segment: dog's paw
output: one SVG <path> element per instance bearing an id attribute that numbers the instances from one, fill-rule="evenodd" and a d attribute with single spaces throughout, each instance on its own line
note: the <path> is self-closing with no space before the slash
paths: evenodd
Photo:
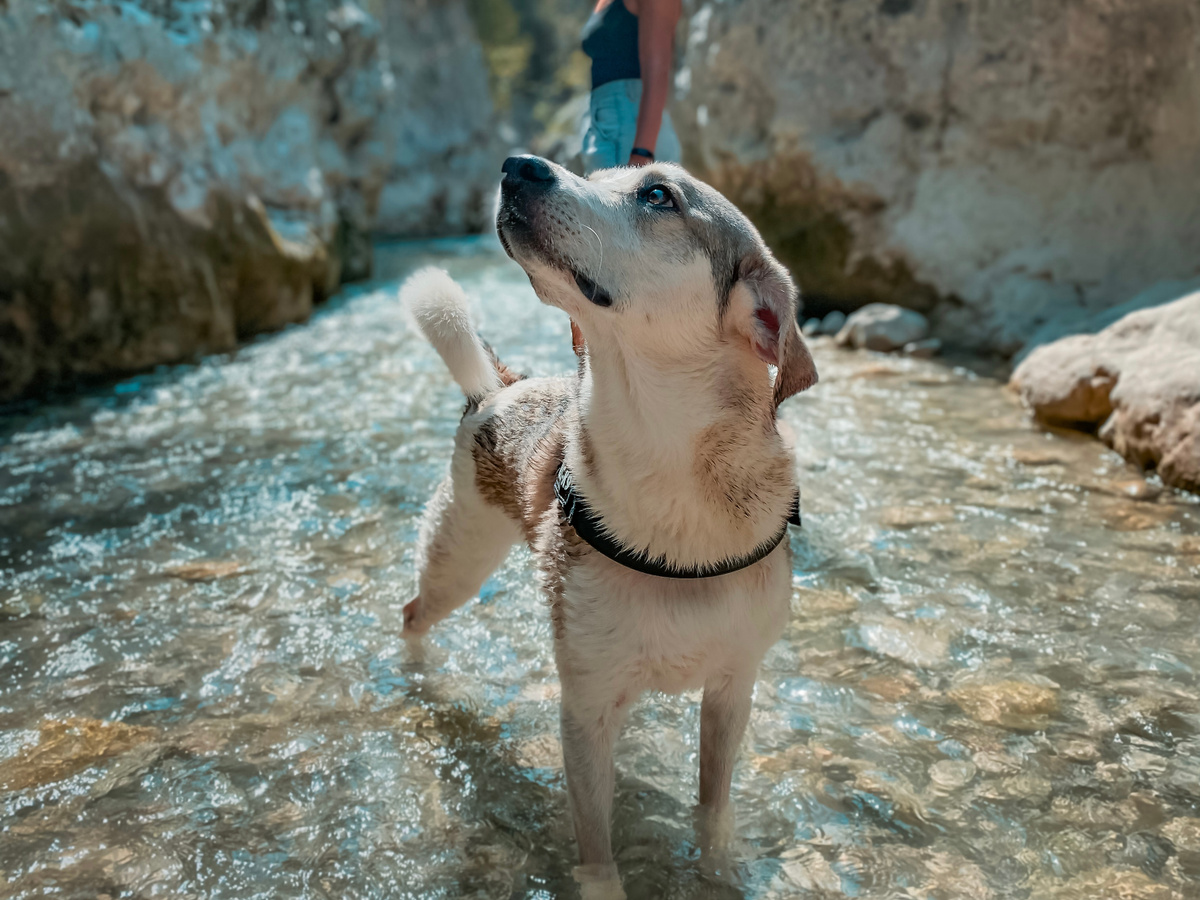
<path id="1" fill-rule="evenodd" d="M 405 637 L 418 637 L 424 635 L 428 630 L 428 625 L 424 622 L 422 598 L 418 596 L 403 607 L 403 633 Z"/>
<path id="2" fill-rule="evenodd" d="M 627 896 L 622 887 L 620 880 L 615 880 L 604 882 L 598 882 L 581 885 L 581 900 L 627 900 Z"/>
<path id="3" fill-rule="evenodd" d="M 626 895 L 622 888 L 616 864 L 588 864 L 575 867 L 572 871 L 573 878 L 580 886 L 582 900 L 626 900 Z"/>
<path id="4" fill-rule="evenodd" d="M 733 845 L 735 829 L 735 813 L 732 804 L 727 804 L 718 809 L 706 806 L 697 806 L 694 811 L 694 820 L 698 842 L 702 855 L 714 864 L 719 865 L 724 862 Z"/>

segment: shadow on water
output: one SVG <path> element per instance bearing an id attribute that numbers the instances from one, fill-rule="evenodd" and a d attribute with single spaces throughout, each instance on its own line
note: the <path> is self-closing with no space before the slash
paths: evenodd
<path id="1" fill-rule="evenodd" d="M 479 846 L 468 845 L 467 856 L 476 855 L 481 864 L 457 880 L 458 896 L 492 895 L 498 875 L 514 897 L 570 897 L 577 889 L 569 874 L 577 860 L 562 772 L 559 768 L 532 768 L 520 762 L 520 751 L 505 734 L 505 727 L 464 704 L 447 702 L 432 684 L 437 678 L 420 662 L 403 663 L 405 699 L 420 706 L 446 753 L 437 766 L 440 782 L 457 787 L 462 818 L 483 825 L 487 835 Z M 691 827 L 691 809 L 669 794 L 636 777 L 622 774 L 619 765 L 614 803 L 614 847 L 631 900 L 658 898 L 704 898 L 708 900 L 732 900 L 745 896 L 734 883 L 722 883 L 703 871 Z M 486 861 L 498 839 L 505 843 L 504 854 L 521 859 L 514 872 L 489 871 Z"/>

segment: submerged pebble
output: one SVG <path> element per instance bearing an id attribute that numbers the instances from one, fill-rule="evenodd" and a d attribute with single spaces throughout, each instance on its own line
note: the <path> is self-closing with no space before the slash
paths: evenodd
<path id="1" fill-rule="evenodd" d="M 119 722 L 109 722 L 77 717 L 61 720 L 48 720 L 41 723 L 36 743 L 19 749 L 15 755 L 0 761 L 0 791 L 20 791 L 61 781 L 130 750 L 154 738 L 157 732 L 152 728 L 132 726 Z"/>
<path id="2" fill-rule="evenodd" d="M 970 783 L 975 776 L 977 769 L 972 762 L 965 760 L 948 760 L 939 761 L 930 766 L 929 775 L 931 787 L 940 792 L 948 793 L 959 789 Z"/>
<path id="3" fill-rule="evenodd" d="M 971 718 L 983 723 L 1021 730 L 1034 730 L 1045 727 L 1049 717 L 1058 710 L 1058 693 L 1050 688 L 1025 682 L 1005 680 L 998 683 L 962 686 L 949 692 L 949 697 Z"/>

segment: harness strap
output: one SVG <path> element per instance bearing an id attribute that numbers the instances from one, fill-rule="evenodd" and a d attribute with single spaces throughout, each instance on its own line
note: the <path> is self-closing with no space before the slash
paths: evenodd
<path id="1" fill-rule="evenodd" d="M 610 560 L 641 573 L 661 577 L 680 579 L 706 578 L 729 574 L 748 567 L 764 559 L 786 538 L 788 524 L 801 525 L 798 491 L 794 498 L 791 513 L 777 534 L 747 554 L 704 565 L 682 567 L 671 564 L 664 557 L 650 558 L 646 552 L 628 549 L 605 531 L 601 522 L 577 491 L 565 460 L 558 468 L 554 484 L 554 492 L 565 520 L 572 526 L 581 539 Z"/>

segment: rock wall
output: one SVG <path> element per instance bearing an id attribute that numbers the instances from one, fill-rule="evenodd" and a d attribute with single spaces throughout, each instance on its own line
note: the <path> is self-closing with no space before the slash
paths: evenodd
<path id="1" fill-rule="evenodd" d="M 484 226 L 496 175 L 492 110 L 483 58 L 462 0 L 375 0 L 366 4 L 267 0 L 125 0 L 121 2 L 0 0 L 0 401 L 43 392 L 85 376 L 110 374 L 229 348 L 241 337 L 303 319 L 340 281 L 369 272 L 371 230 L 406 236 L 465 232 Z"/>
<path id="2" fill-rule="evenodd" d="M 488 72 L 476 30 L 463 0 L 373 0 L 370 7 L 382 20 L 385 57 L 392 74 L 390 96 L 375 122 L 369 146 L 357 151 L 378 162 L 385 180 L 371 226 L 374 233 L 394 237 L 407 237 L 462 234 L 493 227 L 492 208 L 506 147 L 497 135 L 497 122 L 488 88 Z"/>
<path id="3" fill-rule="evenodd" d="M 675 117 L 689 166 L 743 206 L 796 274 L 810 315 L 876 301 L 895 302 L 932 314 L 939 335 L 970 348 L 1012 353 L 1036 334 L 1057 332 L 1156 283 L 1200 274 L 1200 25 L 1200 6 L 1192 0 L 750 0 L 738 3 L 691 0 L 682 42 Z"/>

